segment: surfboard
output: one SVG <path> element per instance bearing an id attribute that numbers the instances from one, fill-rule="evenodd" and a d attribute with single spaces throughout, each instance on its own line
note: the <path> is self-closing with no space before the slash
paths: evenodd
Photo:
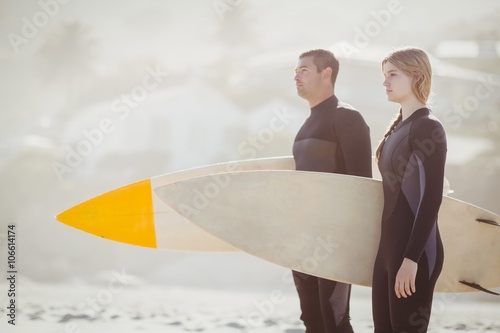
<path id="1" fill-rule="evenodd" d="M 238 251 L 234 247 L 204 231 L 188 221 L 165 203 L 155 194 L 154 189 L 173 182 L 180 181 L 194 177 L 210 175 L 215 182 L 223 183 L 227 177 L 223 174 L 233 171 L 275 169 L 295 169 L 295 163 L 292 156 L 243 160 L 216 164 L 160 175 L 130 184 L 105 193 L 74 206 L 57 215 L 56 219 L 65 224 L 96 236 L 128 244 L 152 248 L 182 251 L 217 252 Z"/>
<path id="2" fill-rule="evenodd" d="M 157 187 L 155 191 L 164 202 L 180 214 L 216 237 L 247 253 L 287 268 L 325 278 L 363 286 L 371 286 L 372 273 L 380 236 L 383 195 L 381 180 L 327 173 L 283 170 L 233 172 L 226 174 L 226 182 L 220 183 L 211 176 L 198 177 Z M 500 287 L 500 217 L 493 213 L 444 195 L 439 214 L 439 225 L 445 249 L 445 263 L 435 290 L 439 292 L 463 292 Z"/>

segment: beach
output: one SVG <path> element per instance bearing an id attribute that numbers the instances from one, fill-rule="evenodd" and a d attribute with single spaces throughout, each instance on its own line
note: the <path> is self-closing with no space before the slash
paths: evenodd
<path id="1" fill-rule="evenodd" d="M 310 114 L 309 104 L 298 95 L 294 75 L 300 53 L 320 47 L 334 52 L 341 63 L 334 96 L 357 109 L 369 125 L 373 152 L 399 107 L 387 100 L 380 63 L 395 46 L 412 45 L 425 49 L 432 57 L 433 78 L 432 111 L 447 131 L 446 183 L 452 197 L 499 214 L 500 195 L 500 2 L 495 0 L 473 1 L 405 1 L 382 0 L 359 3 L 350 1 L 193 1 L 80 1 L 42 0 L 38 1 L 0 1 L 0 72 L 0 107 L 0 333 L 130 333 L 134 332 L 303 333 L 299 302 L 290 271 L 244 253 L 182 252 L 123 244 L 58 223 L 55 216 L 73 206 L 117 188 L 161 175 L 208 165 L 259 158 L 291 156 L 296 133 Z M 473 292 L 456 294 L 436 294 L 429 332 L 500 332 L 500 296 Z M 371 288 L 353 285 L 350 319 L 356 333 L 373 332 Z M 497 259 L 500 254 L 489 248 L 477 255 Z M 474 246 L 487 244 L 482 237 L 467 240 Z M 492 273 L 489 267 L 473 273 Z M 359 243 L 359 234 L 348 240 Z M 374 178 L 380 178 L 374 162 Z"/>
<path id="2" fill-rule="evenodd" d="M 136 281 L 134 277 L 122 275 L 118 272 L 108 272 L 108 283 L 88 284 L 83 281 L 76 281 L 64 283 L 37 283 L 25 281 L 17 286 L 18 293 L 15 325 L 9 324 L 6 307 L 2 306 L 0 332 L 74 333 L 79 332 L 118 332 L 122 333 L 143 332 L 215 332 L 228 333 L 245 332 L 268 333 L 274 332 L 295 333 L 304 332 L 300 317 L 298 299 L 291 285 L 284 282 L 281 288 L 254 290 L 231 290 L 166 286 L 149 284 Z M 463 293 L 459 294 L 435 294 L 433 312 L 429 332 L 500 332 L 500 301 L 495 296 Z M 370 288 L 354 286 L 351 301 L 351 323 L 357 333 L 373 332 L 371 308 Z M 1 293 L 9 287 L 3 282 L 0 286 Z"/>

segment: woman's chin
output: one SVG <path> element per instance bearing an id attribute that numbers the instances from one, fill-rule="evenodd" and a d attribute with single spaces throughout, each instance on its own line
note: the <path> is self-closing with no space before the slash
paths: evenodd
<path id="1" fill-rule="evenodd" d="M 395 103 L 399 103 L 399 102 L 398 100 L 394 98 L 389 95 L 388 97 L 387 95 L 387 101 Z"/>

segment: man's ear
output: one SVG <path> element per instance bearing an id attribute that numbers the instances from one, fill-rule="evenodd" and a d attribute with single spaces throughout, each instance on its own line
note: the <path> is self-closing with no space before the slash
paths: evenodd
<path id="1" fill-rule="evenodd" d="M 332 68 L 330 67 L 325 68 L 322 72 L 322 78 L 326 79 L 330 79 L 332 74 Z"/>

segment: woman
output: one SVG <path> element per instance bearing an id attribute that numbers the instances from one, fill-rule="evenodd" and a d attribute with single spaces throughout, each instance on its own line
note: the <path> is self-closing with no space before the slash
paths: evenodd
<path id="1" fill-rule="evenodd" d="M 376 155 L 383 182 L 384 198 L 381 239 L 374 269 L 372 296 L 375 332 L 426 332 L 429 323 L 434 286 L 441 271 L 443 260 L 443 248 L 437 224 L 438 211 L 442 200 L 444 172 L 446 153 L 446 136 L 442 125 L 426 106 L 430 94 L 432 72 L 428 57 L 423 50 L 416 48 L 403 48 L 390 53 L 382 62 L 382 70 L 385 78 L 384 84 L 389 101 L 400 104 L 400 111 L 379 145 Z"/>

